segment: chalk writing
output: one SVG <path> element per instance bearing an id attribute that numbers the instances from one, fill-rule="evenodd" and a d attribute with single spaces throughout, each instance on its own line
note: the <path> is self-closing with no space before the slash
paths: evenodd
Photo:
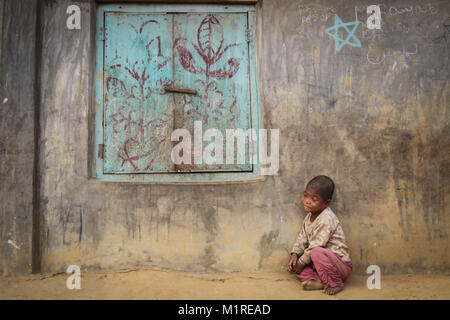
<path id="1" fill-rule="evenodd" d="M 309 6 L 305 6 L 299 5 L 298 9 L 300 16 L 299 20 L 301 25 L 302 24 L 310 24 L 310 23 L 319 21 L 323 22 L 327 22 L 329 18 L 331 18 L 337 11 L 335 7 L 321 8 L 317 8 Z"/>
<path id="2" fill-rule="evenodd" d="M 377 46 L 377 43 L 373 43 L 369 48 L 366 57 L 369 64 L 376 64 L 374 65 L 385 63 L 386 58 L 392 57 L 393 60 L 389 61 L 393 63 L 391 68 L 393 72 L 397 67 L 399 67 L 407 70 L 408 66 L 406 59 L 410 59 L 414 55 L 418 54 L 418 45 L 416 44 L 409 45 L 403 46 L 403 51 L 396 51 L 402 58 L 400 62 L 398 62 L 394 59 L 395 55 L 392 53 L 392 49 L 377 50 L 373 50 L 373 45 Z"/>
<path id="3" fill-rule="evenodd" d="M 430 5 L 424 6 L 417 5 L 417 6 L 398 7 L 392 6 L 388 7 L 384 4 L 380 4 L 381 15 L 388 17 L 404 16 L 423 15 L 435 15 L 439 12 L 435 7 Z"/>
<path id="4" fill-rule="evenodd" d="M 382 22 L 381 27 L 380 29 L 374 29 L 372 30 L 368 29 L 366 24 L 361 24 L 360 32 L 358 33 L 361 39 L 367 39 L 373 42 L 376 41 L 380 41 L 384 38 L 386 37 L 386 30 L 384 22 Z"/>

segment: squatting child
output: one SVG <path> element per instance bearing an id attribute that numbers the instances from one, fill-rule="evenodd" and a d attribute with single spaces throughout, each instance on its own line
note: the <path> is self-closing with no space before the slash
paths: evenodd
<path id="1" fill-rule="evenodd" d="M 301 230 L 295 243 L 291 251 L 291 257 L 287 266 L 288 271 L 295 273 L 302 283 L 303 290 L 323 290 L 324 293 L 331 295 L 335 294 L 343 290 L 344 282 L 348 277 L 352 270 L 352 265 L 342 226 L 334 213 L 329 206 L 334 190 L 334 183 L 331 178 L 324 176 L 317 176 L 308 183 L 304 192 L 301 201 L 305 211 L 308 213 L 303 221 Z"/>

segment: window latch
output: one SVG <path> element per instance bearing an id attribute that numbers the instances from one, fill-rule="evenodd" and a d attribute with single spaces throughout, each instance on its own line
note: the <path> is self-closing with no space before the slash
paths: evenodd
<path id="1" fill-rule="evenodd" d="M 168 92 L 178 93 L 185 94 L 190 94 L 197 95 L 197 90 L 195 90 L 187 88 L 180 88 L 168 87 L 164 87 L 164 90 Z"/>

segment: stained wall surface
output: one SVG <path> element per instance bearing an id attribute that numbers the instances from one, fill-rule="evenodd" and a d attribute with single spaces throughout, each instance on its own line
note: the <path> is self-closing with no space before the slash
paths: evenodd
<path id="1" fill-rule="evenodd" d="M 7 0 L 0 2 L 0 274 L 15 273 L 31 273 L 33 196 L 34 135 L 35 80 L 35 48 L 37 7 L 35 2 Z"/>
<path id="2" fill-rule="evenodd" d="M 280 129 L 280 169 L 277 175 L 251 183 L 205 185 L 116 183 L 99 181 L 93 173 L 94 102 L 95 60 L 95 2 L 78 0 L 81 11 L 81 30 L 67 30 L 66 25 L 68 0 L 49 0 L 42 3 L 42 46 L 40 100 L 39 168 L 42 268 L 45 272 L 63 271 L 73 263 L 85 270 L 151 267 L 200 272 L 282 271 L 304 215 L 300 202 L 300 196 L 308 180 L 319 174 L 329 175 L 336 182 L 336 193 L 331 206 L 343 224 L 356 272 L 365 272 L 368 265 L 377 264 L 384 273 L 446 271 L 449 267 L 449 179 L 450 165 L 448 81 L 450 8 L 448 1 L 380 1 L 382 29 L 369 30 L 366 23 L 370 1 L 324 1 L 263 0 L 257 6 L 258 77 L 264 129 Z M 0 274 L 28 272 L 31 258 L 32 170 L 33 150 L 32 95 L 28 93 L 29 100 L 11 99 L 0 107 L 1 161 Z M 34 24 L 14 25 L 19 16 L 33 20 L 35 11 L 22 8 L 24 1 L 10 1 L 2 6 L 1 96 L 20 97 L 33 87 L 34 74 L 16 70 L 32 68 Z M 338 23 L 336 15 L 345 23 L 359 21 L 354 33 L 339 27 L 341 41 L 324 32 Z M 6 242 L 10 239 L 23 246 L 17 248 Z"/>

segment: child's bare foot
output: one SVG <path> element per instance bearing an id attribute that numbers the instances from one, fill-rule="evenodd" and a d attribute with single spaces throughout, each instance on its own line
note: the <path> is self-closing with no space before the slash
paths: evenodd
<path id="1" fill-rule="evenodd" d="M 322 282 L 311 279 L 301 283 L 302 284 L 303 290 L 319 290 L 323 289 L 323 285 Z"/>
<path id="2" fill-rule="evenodd" d="M 329 287 L 325 289 L 324 290 L 323 292 L 329 295 L 334 295 L 343 290 L 344 289 L 343 285 L 342 287 Z"/>

